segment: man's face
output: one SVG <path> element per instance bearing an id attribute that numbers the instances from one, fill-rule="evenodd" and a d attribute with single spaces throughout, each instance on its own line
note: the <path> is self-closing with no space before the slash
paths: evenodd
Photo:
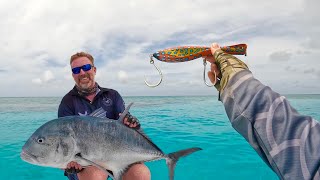
<path id="1" fill-rule="evenodd" d="M 77 67 L 81 67 L 84 65 L 89 64 L 93 65 L 92 66 L 91 70 L 85 71 L 82 69 L 81 69 L 79 74 L 76 74 L 72 73 L 72 75 L 74 79 L 77 86 L 83 89 L 87 89 L 93 87 L 95 84 L 95 79 L 96 69 L 91 62 L 87 57 L 80 57 L 72 61 L 71 65 L 71 69 Z"/>

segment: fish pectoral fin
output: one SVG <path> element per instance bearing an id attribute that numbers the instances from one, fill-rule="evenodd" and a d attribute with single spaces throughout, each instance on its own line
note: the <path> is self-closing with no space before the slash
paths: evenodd
<path id="1" fill-rule="evenodd" d="M 125 167 L 123 167 L 117 170 L 112 171 L 114 178 L 113 180 L 122 180 L 123 176 L 130 168 L 131 167 L 135 164 L 136 164 L 138 163 L 134 163 L 132 164 L 131 164 Z"/>
<path id="2" fill-rule="evenodd" d="M 123 175 L 125 171 L 123 170 L 119 170 L 117 171 L 113 171 L 113 175 L 112 179 L 115 180 L 121 180 Z"/>
<path id="3" fill-rule="evenodd" d="M 77 154 L 74 156 L 80 160 L 82 160 L 88 163 L 89 164 L 90 164 L 98 168 L 103 171 L 108 175 L 111 176 L 112 180 L 113 179 L 115 178 L 102 166 L 92 161 L 82 157 L 80 154 Z"/>

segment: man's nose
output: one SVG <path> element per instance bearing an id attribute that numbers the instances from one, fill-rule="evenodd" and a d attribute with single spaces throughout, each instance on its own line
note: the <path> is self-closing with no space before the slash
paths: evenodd
<path id="1" fill-rule="evenodd" d="M 82 69 L 80 69 L 80 71 L 79 75 L 81 75 L 85 74 L 85 71 Z"/>

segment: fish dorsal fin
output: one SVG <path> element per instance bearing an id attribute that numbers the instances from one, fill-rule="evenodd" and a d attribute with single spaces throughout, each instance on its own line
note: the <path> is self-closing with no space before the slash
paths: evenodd
<path id="1" fill-rule="evenodd" d="M 91 113 L 90 112 L 89 116 L 102 118 L 106 118 L 106 111 L 101 107 L 98 109 L 97 109 Z"/>
<path id="2" fill-rule="evenodd" d="M 138 129 L 135 129 L 135 131 L 136 131 L 148 141 L 149 141 L 149 143 L 153 145 L 156 149 L 162 153 L 164 152 L 155 144 L 153 142 L 142 130 L 142 128 Z"/>
<path id="3" fill-rule="evenodd" d="M 130 107 L 134 104 L 132 103 L 131 102 L 121 114 L 118 120 L 118 122 L 121 122 L 122 123 L 124 119 L 124 117 L 128 114 Z"/>
<path id="4" fill-rule="evenodd" d="M 162 152 L 162 151 L 158 146 L 154 144 L 150 138 L 143 132 L 141 128 L 139 129 L 137 129 L 131 128 L 137 132 L 153 145 L 158 151 Z M 125 117 L 128 113 L 130 108 L 133 104 L 134 103 L 130 103 L 123 112 L 122 114 L 121 112 L 121 115 L 118 120 L 119 123 L 123 124 L 123 121 Z"/>

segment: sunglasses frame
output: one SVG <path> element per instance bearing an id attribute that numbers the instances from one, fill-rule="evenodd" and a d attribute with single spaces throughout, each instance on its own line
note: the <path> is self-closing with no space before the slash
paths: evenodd
<path id="1" fill-rule="evenodd" d="M 81 68 L 84 72 L 86 72 L 92 69 L 94 66 L 90 64 L 85 64 L 85 65 L 78 67 L 76 67 L 72 68 L 72 73 L 75 74 L 79 74 L 81 72 Z"/>

